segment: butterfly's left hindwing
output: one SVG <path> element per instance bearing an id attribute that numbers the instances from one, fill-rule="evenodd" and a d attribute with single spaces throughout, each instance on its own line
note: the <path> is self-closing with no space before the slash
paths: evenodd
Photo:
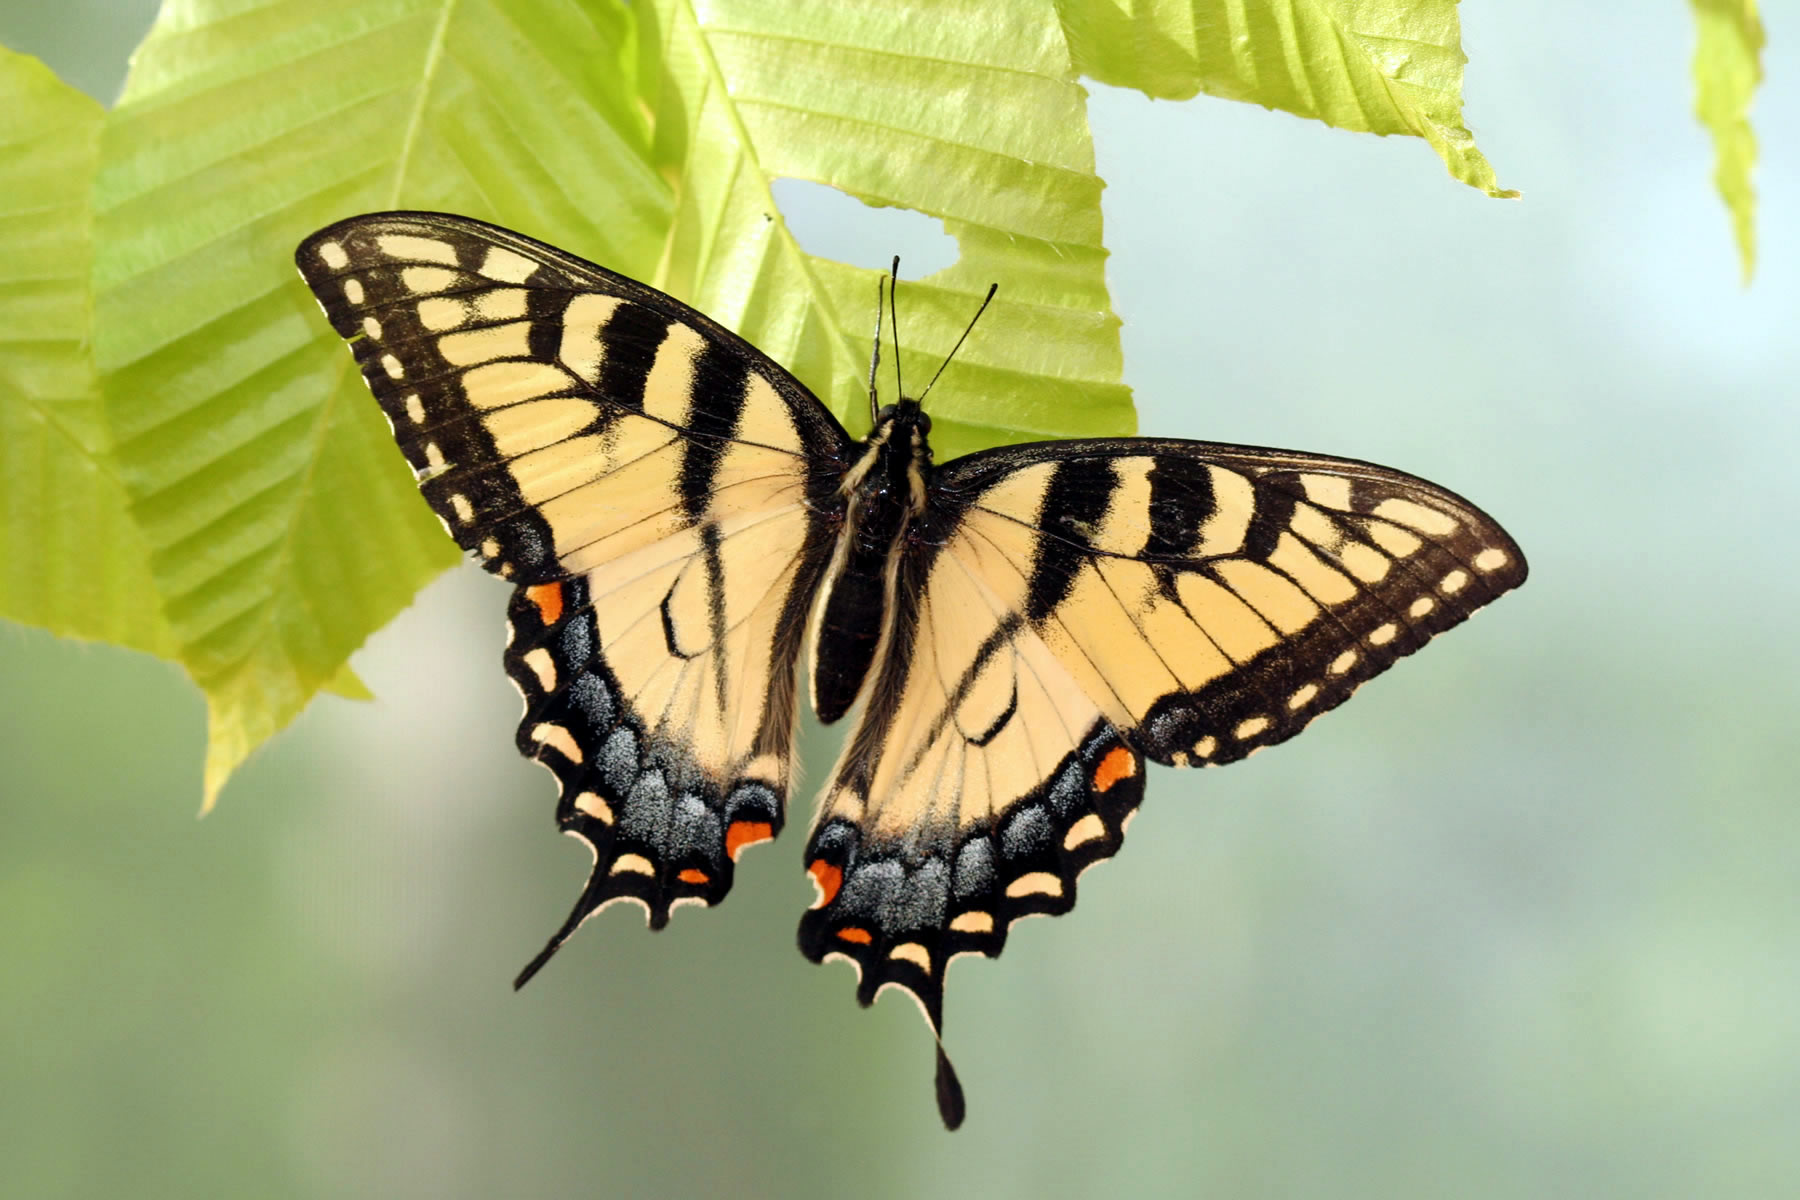
<path id="1" fill-rule="evenodd" d="M 426 498 L 458 543 L 515 585 L 505 666 L 527 701 L 518 746 L 560 780 L 559 825 L 595 848 L 595 868 L 575 911 L 527 976 L 589 915 L 617 898 L 642 902 L 657 927 L 680 902 L 716 903 L 729 889 L 738 852 L 779 832 L 789 782 L 798 652 L 810 597 L 830 556 L 836 484 L 848 438 L 819 402 L 780 367 L 718 324 L 663 294 L 502 228 L 435 213 L 391 213 L 352 218 L 309 237 L 296 261 L 339 335 L 346 337 Z"/>
<path id="2" fill-rule="evenodd" d="M 1014 919 L 1072 908 L 1081 871 L 1116 852 L 1143 793 L 1143 759 L 1174 765 L 1220 765 L 1292 736 L 1366 680 L 1524 579 L 1525 560 L 1498 525 L 1454 494 L 1402 473 L 1346 460 L 1192 442 L 1120 438 L 1001 448 L 946 464 L 933 482 L 928 509 L 898 568 L 899 615 L 865 709 L 831 781 L 806 855 L 820 895 L 800 927 L 801 948 L 814 960 L 841 955 L 857 963 L 864 1001 L 890 983 L 913 992 L 937 1024 L 945 969 L 956 953 L 999 954 Z"/>

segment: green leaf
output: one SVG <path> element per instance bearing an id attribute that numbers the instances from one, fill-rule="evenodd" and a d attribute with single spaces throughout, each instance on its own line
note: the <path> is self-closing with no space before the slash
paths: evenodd
<path id="1" fill-rule="evenodd" d="M 1517 192 L 1502 189 L 1462 119 L 1463 54 L 1456 0 L 1056 0 L 1076 65 L 1082 73 L 1107 84 L 1137 89 L 1155 98 L 1185 99 L 1199 93 L 1259 104 L 1348 130 L 1422 137 L 1432 146 L 1455 179 L 1497 197 L 1515 197 Z"/>
<path id="2" fill-rule="evenodd" d="M 786 5 L 642 6 L 545 0 L 407 0 L 262 3 L 191 0 L 164 6 L 105 133 L 97 189 L 96 344 L 126 483 L 137 503 L 181 655 L 209 698 L 208 805 L 232 769 L 324 686 L 355 694 L 343 660 L 452 557 L 351 363 L 291 270 L 292 247 L 311 229 L 352 213 L 407 206 L 465 212 L 520 229 L 684 296 L 790 364 L 853 423 L 861 419 L 875 274 L 804 256 L 779 218 L 768 185 L 783 174 L 834 185 L 877 204 L 906 204 L 942 217 L 965 251 L 958 265 L 902 290 L 907 374 L 927 379 L 993 278 L 1006 290 L 932 403 L 946 454 L 1017 436 L 1129 432 L 1134 424 L 1104 285 L 1098 194 L 1082 95 L 1048 9 L 1028 36 L 976 5 L 940 23 L 834 7 L 799 24 Z"/>
<path id="3" fill-rule="evenodd" d="M 353 693 L 361 685 L 341 669 L 348 655 L 457 556 L 424 505 L 350 357 L 330 332 L 292 267 L 293 246 L 309 231 L 350 213 L 395 207 L 442 208 L 488 217 L 636 269 L 655 262 L 668 209 L 667 187 L 646 166 L 647 129 L 630 102 L 629 21 L 617 6 L 468 0 L 281 0 L 271 3 L 184 0 L 164 5 L 105 131 L 97 182 L 96 349 L 126 485 L 136 502 L 183 661 L 208 696 L 210 732 L 204 791 L 209 806 L 231 770 L 325 686 Z"/>
<path id="4" fill-rule="evenodd" d="M 0 48 L 0 111 L 7 114 L 0 141 L 0 496 L 0 616 L 45 627 L 63 635 L 104 640 L 170 657 L 175 649 L 150 572 L 146 548 L 119 480 L 89 347 L 90 196 L 103 110 L 31 57 Z"/>
<path id="5" fill-rule="evenodd" d="M 1713 137 L 1716 152 L 1715 183 L 1730 213 L 1746 284 L 1752 276 L 1755 256 L 1754 192 L 1750 176 L 1756 159 L 1756 142 L 1747 116 L 1756 90 L 1763 78 L 1761 58 L 1766 39 L 1755 0 L 1692 0 L 1698 31 L 1694 67 L 1697 115 Z"/>
<path id="6" fill-rule="evenodd" d="M 942 219 L 962 250 L 956 265 L 900 289 L 903 375 L 922 386 L 954 343 L 992 281 L 1001 284 L 998 298 L 932 398 L 934 444 L 942 458 L 1000 442 L 1042 437 L 1131 433 L 1136 428 L 1105 284 L 1099 197 L 1085 103 L 1053 12 L 1045 5 L 964 0 L 934 5 L 928 21 L 901 5 L 795 6 L 785 0 L 725 0 L 700 7 L 677 0 L 659 0 L 643 7 L 643 44 L 659 52 L 641 71 L 646 106 L 657 115 L 655 162 L 677 189 L 675 218 L 657 283 L 732 326 L 805 380 L 853 430 L 866 426 L 868 341 L 874 317 L 875 273 L 804 255 L 779 219 L 769 185 L 782 176 L 830 185 L 875 205 L 902 205 Z"/>

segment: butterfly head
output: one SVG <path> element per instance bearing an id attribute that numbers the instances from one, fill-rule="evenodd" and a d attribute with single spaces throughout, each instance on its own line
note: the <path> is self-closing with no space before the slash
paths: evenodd
<path id="1" fill-rule="evenodd" d="M 930 416 L 924 411 L 917 400 L 904 396 L 899 403 L 883 405 L 876 414 L 874 431 L 884 431 L 883 441 L 893 441 L 902 446 L 923 445 L 928 438 L 932 424 Z M 874 440 L 875 434 L 873 430 L 870 441 Z"/>
<path id="2" fill-rule="evenodd" d="M 874 426 L 866 440 L 863 458 L 846 477 L 846 489 L 903 497 L 914 516 L 923 509 L 926 485 L 931 471 L 932 453 L 929 443 L 931 420 L 916 400 L 903 396 L 899 402 L 882 406 L 876 413 Z"/>

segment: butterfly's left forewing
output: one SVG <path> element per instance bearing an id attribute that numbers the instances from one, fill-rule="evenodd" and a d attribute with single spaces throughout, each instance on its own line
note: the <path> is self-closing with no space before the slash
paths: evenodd
<path id="1" fill-rule="evenodd" d="M 296 252 L 302 274 L 353 351 L 425 496 L 454 538 L 493 572 L 516 583 L 505 666 L 526 699 L 518 746 L 560 780 L 559 825 L 595 848 L 595 869 L 569 920 L 526 976 L 586 917 L 617 898 L 641 902 L 659 927 L 680 902 L 715 903 L 727 892 L 738 852 L 779 832 L 789 780 L 797 661 L 810 596 L 830 556 L 833 507 L 847 439 L 833 417 L 785 371 L 737 337 L 668 296 L 507 230 L 439 213 L 391 213 L 352 218 L 314 234 Z"/>
<path id="2" fill-rule="evenodd" d="M 992 450 L 947 464 L 936 477 L 927 514 L 898 568 L 899 614 L 863 714 L 831 781 L 806 855 L 820 895 L 801 925 L 801 948 L 815 960 L 841 955 L 857 963 L 864 1001 L 890 983 L 913 992 L 937 1025 L 945 970 L 956 953 L 999 954 L 1013 920 L 1072 908 L 1079 873 L 1117 850 L 1143 792 L 1143 759 L 1174 765 L 1220 765 L 1292 736 L 1366 680 L 1524 579 L 1525 563 L 1514 542 L 1491 520 L 1454 494 L 1402 473 L 1347 460 L 1191 442 L 1126 439 L 1051 443 Z"/>

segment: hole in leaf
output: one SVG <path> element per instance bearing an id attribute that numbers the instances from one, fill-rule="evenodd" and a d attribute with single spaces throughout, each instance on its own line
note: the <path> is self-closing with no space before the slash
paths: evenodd
<path id="1" fill-rule="evenodd" d="M 901 279 L 916 280 L 953 265 L 959 257 L 959 247 L 939 220 L 912 209 L 872 206 L 837 188 L 804 180 L 781 178 L 772 182 L 772 194 L 797 242 L 808 254 L 885 272 L 895 254 L 901 256 Z"/>
<path id="2" fill-rule="evenodd" d="M 159 7 L 159 0 L 65 0 L 63 4 L 7 5 L 0 15 L 0 45 L 41 58 L 62 80 L 110 106 L 121 90 L 129 58 L 150 28 Z"/>

